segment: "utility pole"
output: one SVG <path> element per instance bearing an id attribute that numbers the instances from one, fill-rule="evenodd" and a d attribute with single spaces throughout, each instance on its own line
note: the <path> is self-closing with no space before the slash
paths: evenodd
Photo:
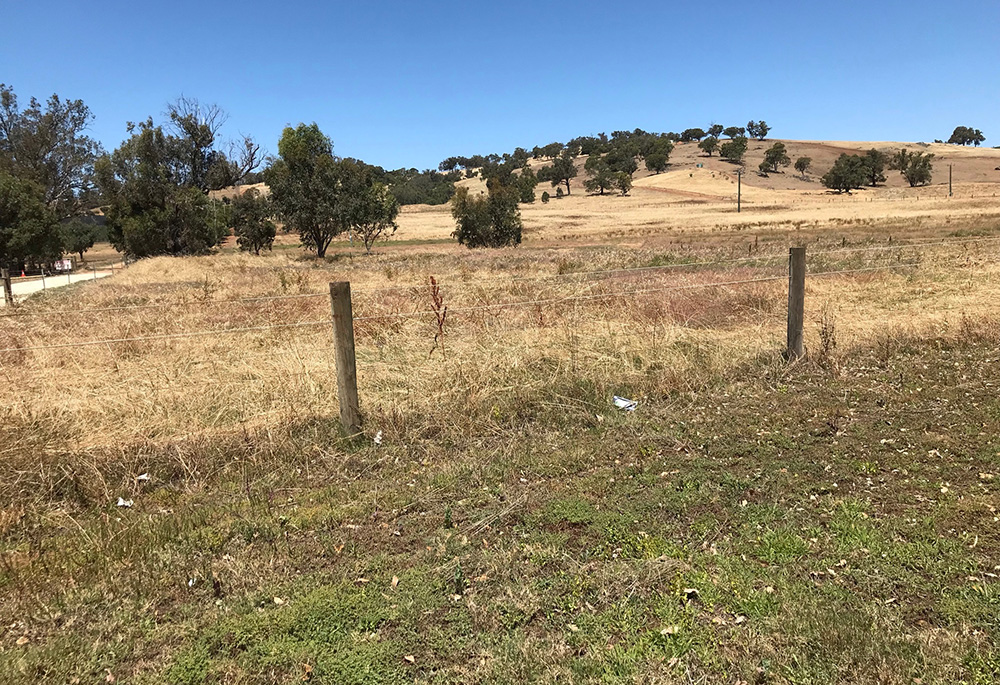
<path id="1" fill-rule="evenodd" d="M 741 211 L 741 185 L 742 169 L 738 170 L 737 171 L 738 187 L 737 208 L 737 212 L 740 213 Z"/>
<path id="2" fill-rule="evenodd" d="M 949 197 L 953 197 L 952 177 L 953 165 L 949 163 Z"/>

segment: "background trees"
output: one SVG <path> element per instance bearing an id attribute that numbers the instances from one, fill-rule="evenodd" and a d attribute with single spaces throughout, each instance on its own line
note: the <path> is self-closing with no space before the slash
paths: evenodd
<path id="1" fill-rule="evenodd" d="M 742 164 L 748 147 L 748 140 L 746 137 L 738 136 L 722 144 L 720 151 L 720 156 L 728 161 L 738 164 Z"/>
<path id="2" fill-rule="evenodd" d="M 887 181 L 884 172 L 885 168 L 889 161 L 889 155 L 886 153 L 873 148 L 869 150 L 863 158 L 866 174 L 866 179 L 868 184 L 873 187 L 877 186 L 878 184 Z"/>
<path id="3" fill-rule="evenodd" d="M 769 132 L 770 128 L 763 119 L 756 122 L 752 120 L 747 123 L 746 131 L 750 136 L 759 140 L 764 140 Z"/>
<path id="4" fill-rule="evenodd" d="M 119 251 L 136 258 L 162 254 L 178 255 L 203 253 L 221 243 L 227 233 L 224 223 L 220 225 L 213 213 L 206 193 L 194 184 L 195 175 L 189 165 L 189 142 L 167 134 L 150 119 L 136 126 L 128 126 L 131 137 L 110 155 L 102 156 L 95 164 L 97 182 L 107 206 L 105 211 L 110 242 Z"/>
<path id="5" fill-rule="evenodd" d="M 681 134 L 681 142 L 699 141 L 706 136 L 706 132 L 700 128 L 690 128 L 685 130 Z"/>
<path id="6" fill-rule="evenodd" d="M 742 137 L 746 135 L 746 127 L 741 127 L 731 126 L 724 129 L 723 134 L 731 139 L 739 137 Z"/>
<path id="7" fill-rule="evenodd" d="M 975 129 L 971 127 L 959 126 L 954 129 L 953 133 L 947 142 L 950 144 L 964 145 L 963 146 L 971 144 L 977 147 L 985 141 L 985 136 L 979 129 Z"/>
<path id="8" fill-rule="evenodd" d="M 399 212 L 399 204 L 386 186 L 378 181 L 371 167 L 354 160 L 342 160 L 338 166 L 338 211 L 342 225 L 361 239 L 368 254 L 378 240 L 387 240 L 397 229 L 396 218 Z"/>
<path id="9" fill-rule="evenodd" d="M 713 152 L 719 148 L 719 140 L 714 136 L 709 136 L 700 142 L 698 147 L 705 152 L 710 158 Z"/>
<path id="10" fill-rule="evenodd" d="M 235 198 L 232 203 L 231 220 L 239 249 L 259 255 L 262 249 L 271 250 L 276 233 L 276 226 L 272 220 L 273 208 L 269 198 L 264 196 L 255 188 L 251 188 Z"/>
<path id="11" fill-rule="evenodd" d="M 778 142 L 771 146 L 764 154 L 764 159 L 759 166 L 760 171 L 766 173 L 771 172 L 776 173 L 779 166 L 789 166 L 791 162 L 786 150 L 784 143 Z"/>
<path id="12" fill-rule="evenodd" d="M 462 173 L 453 169 L 447 173 L 430 170 L 419 171 L 415 168 L 402 168 L 391 171 L 385 171 L 379 167 L 373 167 L 374 171 L 389 188 L 400 205 L 419 204 L 439 205 L 449 202 L 455 190 L 455 182 L 461 179 Z"/>
<path id="13" fill-rule="evenodd" d="M 554 188 L 565 183 L 566 194 L 571 194 L 570 185 L 571 179 L 576 177 L 578 172 L 575 163 L 575 159 L 570 150 L 564 150 L 554 161 L 552 165 L 544 167 L 538 172 L 537 177 L 539 181 L 549 181 Z"/>
<path id="14" fill-rule="evenodd" d="M 74 217 L 61 223 L 59 227 L 63 249 L 66 253 L 77 254 L 83 261 L 85 252 L 94 246 L 97 236 L 97 232 L 94 225 L 79 217 Z"/>
<path id="15" fill-rule="evenodd" d="M 585 165 L 585 171 L 588 177 L 584 182 L 584 186 L 587 192 L 592 193 L 597 193 L 603 195 L 605 191 L 613 187 L 615 179 L 615 173 L 610 167 L 605 159 L 600 154 L 594 154 L 587 158 Z"/>
<path id="16" fill-rule="evenodd" d="M 615 173 L 614 183 L 616 188 L 620 191 L 621 195 L 624 196 L 631 190 L 633 183 L 631 175 L 621 171 Z"/>
<path id="17" fill-rule="evenodd" d="M 707 131 L 708 135 L 713 137 L 717 139 L 724 133 L 724 127 L 720 124 L 712 124 Z"/>
<path id="18" fill-rule="evenodd" d="M 867 169 L 864 161 L 859 155 L 848 155 L 844 152 L 836 161 L 834 165 L 821 179 L 823 185 L 838 192 L 849 192 L 853 189 L 861 188 L 865 184 L 867 177 Z"/>
<path id="19" fill-rule="evenodd" d="M 521 244 L 522 226 L 516 189 L 497 182 L 488 184 L 488 194 L 473 195 L 466 186 L 458 188 L 452 200 L 452 215 L 457 225 L 453 235 L 460 243 L 470 248 L 485 247 L 501 247 Z"/>
<path id="20" fill-rule="evenodd" d="M 22 267 L 28 263 L 37 263 L 57 259 L 62 253 L 62 245 L 55 214 L 46 203 L 44 189 L 38 184 L 0 170 L 0 263 L 6 267 Z"/>
<path id="21" fill-rule="evenodd" d="M 535 200 L 535 190 L 539 182 L 538 178 L 534 171 L 528 166 L 524 166 L 516 179 L 515 183 L 519 191 L 519 200 L 523 203 L 533 203 Z"/>
<path id="22" fill-rule="evenodd" d="M 36 184 L 41 190 L 42 201 L 61 219 L 78 213 L 93 201 L 93 165 L 101 150 L 97 142 L 84 134 L 93 117 L 88 107 L 80 100 L 63 100 L 57 95 L 52 95 L 44 105 L 34 98 L 30 99 L 26 108 L 22 110 L 11 87 L 0 83 L 0 167 L 12 175 Z"/>
<path id="23" fill-rule="evenodd" d="M 811 165 L 812 159 L 807 156 L 802 156 L 797 159 L 794 165 L 795 170 L 799 172 L 804 180 L 807 172 Z"/>
<path id="24" fill-rule="evenodd" d="M 900 149 L 890 157 L 889 168 L 895 170 L 899 170 L 908 183 L 910 187 L 914 187 L 930 183 L 932 179 L 932 164 L 933 154 L 918 152 L 912 152 L 905 149 Z"/>
<path id="25" fill-rule="evenodd" d="M 106 213 L 109 239 L 117 250 L 133 257 L 144 257 L 163 254 L 176 255 L 204 253 L 221 243 L 228 231 L 225 215 L 220 222 L 219 207 L 209 201 L 206 192 L 233 185 L 258 167 L 262 160 L 259 145 L 245 137 L 239 146 L 233 146 L 235 157 L 231 158 L 217 147 L 216 135 L 225 115 L 217 106 L 204 107 L 195 99 L 181 98 L 169 106 L 170 132 L 154 124 L 151 118 L 137 125 L 128 124 L 129 138 L 111 154 L 102 156 L 94 165 L 97 184 L 107 206 Z"/>
<path id="26" fill-rule="evenodd" d="M 339 200 L 340 182 L 338 164 L 332 153 L 332 142 L 322 133 L 317 125 L 299 124 L 296 128 L 286 127 L 278 144 L 278 157 L 265 172 L 265 178 L 271 190 L 273 203 L 288 228 L 297 232 L 304 246 L 323 258 L 334 237 L 346 230 Z"/>

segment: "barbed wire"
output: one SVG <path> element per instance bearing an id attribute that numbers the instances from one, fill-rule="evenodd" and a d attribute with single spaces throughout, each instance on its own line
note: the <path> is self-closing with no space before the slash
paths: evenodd
<path id="1" fill-rule="evenodd" d="M 689 290 L 781 281 L 786 280 L 786 275 L 756 278 L 640 289 L 564 297 L 546 298 L 449 308 L 448 312 L 463 313 L 578 301 L 590 301 L 652 293 L 677 292 Z M 289 328 L 310 327 L 333 324 L 332 318 L 319 320 L 245 327 L 214 329 L 179 333 L 163 334 L 34 346 L 12 347 L 0 349 L 0 353 L 108 345 L 121 343 L 179 339 Z M 920 265 L 914 261 L 893 265 L 814 273 L 809 275 L 818 277 L 888 270 Z M 435 314 L 431 309 L 419 311 L 359 316 L 353 318 L 354 322 L 421 317 Z"/>
<path id="2" fill-rule="evenodd" d="M 179 333 L 97 340 L 47 345 L 18 347 L 0 349 L 0 353 L 35 350 L 42 350 L 105 345 L 132 342 L 179 339 L 212 335 L 221 335 L 245 332 L 263 331 L 276 329 L 306 327 L 332 324 L 331 318 L 317 321 L 308 321 L 280 324 L 272 324 L 260 326 L 216 329 Z"/>
<path id="3" fill-rule="evenodd" d="M 236 305 L 255 303 L 265 301 L 307 299 L 329 297 L 328 293 L 309 293 L 303 294 L 276 296 L 267 296 L 214 300 L 187 301 L 115 306 L 66 310 L 44 310 L 0 315 L 0 318 L 11 318 L 25 316 L 65 315 L 78 314 L 100 313 L 104 312 L 168 308 L 198 305 L 221 305 L 225 304 Z"/>
<path id="4" fill-rule="evenodd" d="M 14 318 L 28 316 L 59 316 L 194 306 L 245 305 L 262 302 L 326 298 L 329 294 L 323 292 L 289 295 L 265 296 L 212 300 L 200 300 L 74 309 L 46 310 L 0 314 L 0 318 Z M 582 278 L 620 274 L 637 273 L 766 261 L 773 261 L 786 258 L 785 254 L 774 254 L 650 266 L 627 267 L 536 276 L 514 277 L 507 279 L 496 279 L 480 280 L 478 284 L 494 284 L 511 285 L 524 282 L 538 282 L 574 278 Z M 956 240 L 929 242 L 904 243 L 882 246 L 872 245 L 854 248 L 841 248 L 808 253 L 807 259 L 829 254 L 881 251 L 960 245 L 1000 240 L 1000 235 Z M 351 290 L 356 294 L 367 294 L 416 290 L 427 287 L 425 283 L 371 288 L 362 286 Z M 19 297 L 25 300 L 27 296 L 17 295 L 15 300 Z M 446 289 L 453 286 L 446 284 Z"/>

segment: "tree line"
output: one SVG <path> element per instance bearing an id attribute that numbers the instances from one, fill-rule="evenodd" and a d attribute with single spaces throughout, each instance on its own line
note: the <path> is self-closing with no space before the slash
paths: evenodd
<path id="1" fill-rule="evenodd" d="M 868 186 L 875 187 L 887 180 L 885 173 L 886 169 L 899 171 L 910 187 L 914 187 L 928 184 L 932 181 L 933 161 L 933 153 L 915 152 L 903 149 L 889 152 L 872 148 L 863 155 L 842 153 L 829 171 L 821 177 L 821 183 L 826 187 L 841 193 Z"/>

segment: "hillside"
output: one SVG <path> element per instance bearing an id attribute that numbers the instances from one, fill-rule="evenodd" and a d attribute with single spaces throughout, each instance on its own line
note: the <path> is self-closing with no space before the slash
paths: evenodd
<path id="1" fill-rule="evenodd" d="M 744 182 L 747 186 L 778 190 L 813 191 L 826 192 L 819 180 L 841 154 L 862 154 L 872 148 L 889 151 L 901 148 L 935 154 L 935 184 L 947 184 L 947 167 L 954 164 L 953 181 L 957 183 L 1000 183 L 1000 149 L 966 147 L 933 143 L 817 141 L 800 141 L 769 138 L 763 141 L 751 140 L 746 158 Z M 722 159 L 716 154 L 710 157 L 700 150 L 696 142 L 675 144 L 668 170 L 662 174 L 652 174 L 641 165 L 633 177 L 637 186 L 670 189 L 728 197 L 730 181 L 734 183 L 736 166 Z M 803 156 L 812 158 L 812 168 L 804 180 L 790 166 L 780 173 L 763 176 L 756 171 L 764 156 L 764 151 L 777 142 L 785 143 L 791 161 Z M 716 173 L 714 182 L 699 181 L 687 183 L 680 172 L 695 173 L 704 171 Z M 888 173 L 884 188 L 902 188 L 908 186 L 898 173 Z M 573 182 L 581 186 L 586 176 L 584 169 L 588 156 L 582 155 L 577 160 L 578 176 Z M 485 190 L 485 185 L 479 178 L 462 180 L 457 184 Z M 531 167 L 536 170 L 549 164 L 549 160 L 531 160 Z"/>
<path id="2" fill-rule="evenodd" d="M 995 199 L 1000 188 L 1000 150 L 936 144 L 877 142 L 785 141 L 791 160 L 807 155 L 813 159 L 811 171 L 804 180 L 792 169 L 763 177 L 756 172 L 765 150 L 777 140 L 751 141 L 742 184 L 742 212 L 736 213 L 736 167 L 716 156 L 706 158 L 696 143 L 676 144 L 668 171 L 654 175 L 642 168 L 635 173 L 635 185 L 627 198 L 611 193 L 601 196 L 588 196 L 583 189 L 585 156 L 578 159 L 579 174 L 571 183 L 572 194 L 562 199 L 522 205 L 526 244 L 564 244 L 568 241 L 602 242 L 610 239 L 633 246 L 650 247 L 667 245 L 703 231 L 749 232 L 751 237 L 804 226 L 837 229 L 847 224 L 871 226 L 887 234 L 906 232 L 930 222 L 977 221 L 1000 217 L 1000 206 Z M 837 194 L 823 187 L 819 180 L 841 153 L 859 154 L 873 147 L 884 149 L 907 148 L 935 153 L 933 179 L 930 185 L 910 189 L 898 172 L 887 171 L 887 181 L 876 188 L 865 188 L 849 194 Z M 448 241 L 454 226 L 448 207 L 408 206 L 400 213 L 398 239 Z M 485 184 L 477 178 L 460 181 L 459 185 L 485 192 Z M 954 165 L 954 196 L 948 198 L 948 164 Z M 538 185 L 537 196 L 548 190 L 554 197 L 555 191 L 547 183 Z M 532 160 L 535 169 L 549 162 Z"/>

